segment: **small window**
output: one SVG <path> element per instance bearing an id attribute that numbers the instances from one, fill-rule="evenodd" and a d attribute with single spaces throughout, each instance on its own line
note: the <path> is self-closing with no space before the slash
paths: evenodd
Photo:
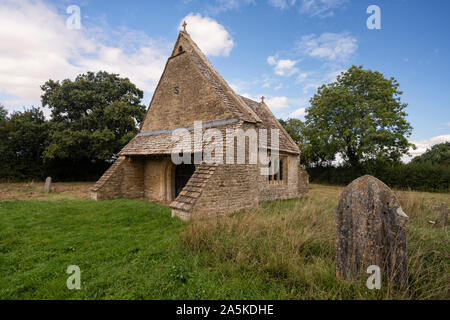
<path id="1" fill-rule="evenodd" d="M 280 157 L 275 163 L 273 158 L 268 164 L 269 172 L 268 179 L 269 183 L 276 184 L 280 184 L 285 182 L 286 180 L 286 164 L 287 158 L 285 157 Z"/>
<path id="2" fill-rule="evenodd" d="M 271 169 L 272 171 L 271 166 L 271 161 L 269 161 L 268 165 L 269 171 L 268 178 L 269 182 L 272 181 L 272 176 L 273 178 L 272 174 Z"/>
<path id="3" fill-rule="evenodd" d="M 183 51 L 183 47 L 181 46 L 180 45 L 178 49 L 178 53 L 184 52 Z"/>
<path id="4" fill-rule="evenodd" d="M 279 166 L 279 180 L 282 181 L 283 181 L 284 176 L 283 172 L 284 174 L 284 159 L 280 159 Z"/>

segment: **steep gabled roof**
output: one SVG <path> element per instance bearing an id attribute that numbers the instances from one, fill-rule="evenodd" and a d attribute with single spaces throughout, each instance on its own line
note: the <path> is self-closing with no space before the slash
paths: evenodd
<path id="1" fill-rule="evenodd" d="M 232 89 L 228 84 L 212 65 L 196 44 L 191 38 L 187 32 L 180 31 L 179 36 L 175 44 L 172 56 L 177 52 L 180 43 L 183 43 L 183 49 L 187 52 L 194 63 L 198 68 L 198 69 L 208 80 L 215 91 L 221 98 L 226 107 L 240 120 L 248 122 L 261 122 L 257 114 L 250 108 L 246 104 Z"/>
<path id="2" fill-rule="evenodd" d="M 258 116 L 262 121 L 259 125 L 260 128 L 268 129 L 268 147 L 271 148 L 270 141 L 270 129 L 279 129 L 279 151 L 285 151 L 291 153 L 300 154 L 300 151 L 297 145 L 283 127 L 280 123 L 275 117 L 268 107 L 264 102 L 259 103 L 248 98 L 241 96 L 241 98 Z"/>
<path id="3" fill-rule="evenodd" d="M 278 121 L 269 109 L 263 102 L 259 103 L 247 98 L 237 95 L 215 69 L 206 57 L 191 38 L 187 32 L 180 31 L 171 56 L 166 64 L 166 67 L 161 78 L 162 80 L 165 73 L 170 59 L 176 59 L 182 55 L 187 55 L 196 68 L 218 96 L 221 102 L 231 114 L 233 118 L 221 119 L 217 119 L 211 122 L 211 127 L 216 127 L 225 135 L 225 130 L 232 128 L 241 127 L 237 122 L 243 122 L 254 123 L 260 128 L 268 129 L 268 148 L 271 149 L 270 140 L 270 129 L 280 129 L 279 150 L 296 154 L 300 153 L 299 148 Z M 165 129 L 148 132 L 142 132 L 133 139 L 121 150 L 120 155 L 137 155 L 168 154 L 172 153 L 173 147 L 177 144 L 171 140 L 171 134 L 173 130 L 163 130 Z M 153 98 L 146 116 L 149 116 L 149 111 L 153 103 Z M 160 85 L 161 80 L 157 87 L 156 91 Z"/>

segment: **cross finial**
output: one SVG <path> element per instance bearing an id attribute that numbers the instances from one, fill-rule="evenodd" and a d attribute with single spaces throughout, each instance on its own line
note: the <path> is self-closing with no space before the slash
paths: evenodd
<path id="1" fill-rule="evenodd" d="M 182 25 L 183 27 L 183 31 L 186 32 L 186 28 L 187 24 L 185 20 Z"/>
<path id="2" fill-rule="evenodd" d="M 261 98 L 261 102 L 264 103 L 264 101 L 265 97 L 263 95 Z"/>

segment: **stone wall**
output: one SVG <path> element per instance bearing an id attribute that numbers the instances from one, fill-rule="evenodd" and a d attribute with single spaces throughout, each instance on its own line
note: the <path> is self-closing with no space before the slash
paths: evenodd
<path id="1" fill-rule="evenodd" d="M 168 203 L 173 200 L 175 192 L 174 182 L 175 166 L 172 162 L 170 156 L 166 156 L 164 157 L 147 157 L 144 162 L 144 173 L 143 177 L 144 185 L 144 197 L 148 200 Z"/>
<path id="2" fill-rule="evenodd" d="M 299 173 L 299 156 L 284 153 L 280 153 L 280 159 L 285 158 L 285 164 L 283 172 L 284 179 L 281 181 L 269 181 L 268 176 L 260 175 L 258 176 L 259 192 L 259 201 L 272 201 L 278 199 L 288 199 L 300 197 L 304 194 L 299 192 L 299 185 L 305 185 L 303 178 Z"/>
<path id="3" fill-rule="evenodd" d="M 95 200 L 102 200 L 116 198 L 126 198 L 139 199 L 144 197 L 144 186 L 143 181 L 144 167 L 142 159 L 125 157 L 124 156 L 118 158 L 114 163 L 94 186 L 91 191 L 91 197 Z"/>
<path id="4" fill-rule="evenodd" d="M 309 175 L 305 169 L 300 165 L 299 164 L 298 175 L 298 191 L 300 196 L 307 196 L 309 192 Z"/>
<path id="5" fill-rule="evenodd" d="M 219 165 L 212 176 L 206 184 L 191 210 L 192 214 L 199 215 L 220 215 L 227 214 L 241 210 L 256 208 L 258 205 L 258 189 L 255 180 L 257 172 L 257 165 L 245 165 Z"/>

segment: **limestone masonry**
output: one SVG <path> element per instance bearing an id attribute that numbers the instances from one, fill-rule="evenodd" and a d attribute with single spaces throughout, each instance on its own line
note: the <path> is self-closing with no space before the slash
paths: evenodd
<path id="1" fill-rule="evenodd" d="M 302 197 L 307 196 L 309 187 L 308 174 L 300 165 L 300 150 L 263 101 L 259 103 L 236 94 L 218 73 L 186 32 L 181 30 L 172 53 L 168 60 L 145 117 L 139 134 L 122 149 L 117 160 L 96 183 L 92 190 L 92 198 L 98 200 L 117 198 L 145 199 L 169 204 L 172 209 L 172 215 L 186 220 L 197 215 L 220 215 L 257 207 L 259 202 Z M 274 152 L 270 140 L 270 129 L 279 129 L 279 145 L 277 149 L 279 154 L 278 173 L 269 176 L 260 174 L 261 163 L 251 164 L 247 161 L 243 164 L 210 164 L 204 163 L 175 165 L 171 158 L 175 143 L 171 138 L 171 132 L 175 129 L 184 128 L 191 129 L 195 121 L 199 121 L 222 132 L 228 129 L 256 130 L 267 129 L 269 138 L 266 151 L 270 154 Z"/>

